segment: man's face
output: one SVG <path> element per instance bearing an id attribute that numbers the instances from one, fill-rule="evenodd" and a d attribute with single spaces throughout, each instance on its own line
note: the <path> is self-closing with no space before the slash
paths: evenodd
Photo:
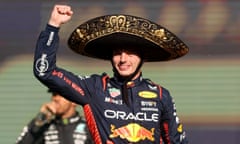
<path id="1" fill-rule="evenodd" d="M 129 76 L 134 73 L 138 66 L 141 60 L 139 55 L 136 51 L 128 49 L 129 50 L 123 49 L 118 49 L 114 51 L 113 50 L 113 55 L 112 62 L 113 60 L 113 65 L 121 76 L 125 77 Z"/>
<path id="2" fill-rule="evenodd" d="M 63 97 L 57 94 L 55 95 L 53 95 L 52 98 L 52 102 L 53 102 L 56 109 L 56 115 L 64 115 L 68 113 L 74 106 L 74 104 Z"/>

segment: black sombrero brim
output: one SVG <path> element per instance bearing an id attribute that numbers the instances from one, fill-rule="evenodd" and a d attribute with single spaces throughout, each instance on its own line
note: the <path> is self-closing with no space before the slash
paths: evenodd
<path id="1" fill-rule="evenodd" d="M 74 51 L 80 54 L 85 56 L 107 60 L 111 60 L 112 56 L 112 51 L 117 48 L 134 48 L 141 52 L 143 57 L 144 61 L 150 62 L 161 61 L 165 61 L 175 59 L 184 56 L 189 50 L 187 46 L 177 37 L 172 33 L 165 28 L 148 20 L 141 18 L 133 16 L 127 15 L 109 15 L 105 16 L 102 16 L 88 21 L 82 24 L 75 29 L 69 38 L 68 43 L 69 47 Z"/>

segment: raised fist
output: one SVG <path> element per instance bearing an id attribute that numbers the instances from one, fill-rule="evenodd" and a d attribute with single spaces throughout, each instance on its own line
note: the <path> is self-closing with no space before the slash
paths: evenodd
<path id="1" fill-rule="evenodd" d="M 73 11 L 72 11 L 70 6 L 66 5 L 55 5 L 52 11 L 51 16 L 49 20 L 48 24 L 56 27 L 60 27 L 60 25 L 65 23 L 69 21 L 71 18 L 73 14 Z"/>

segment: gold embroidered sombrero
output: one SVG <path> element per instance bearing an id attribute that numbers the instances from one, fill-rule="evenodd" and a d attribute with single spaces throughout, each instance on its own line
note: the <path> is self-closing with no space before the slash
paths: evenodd
<path id="1" fill-rule="evenodd" d="M 107 60 L 111 60 L 112 54 L 112 50 L 116 48 L 134 48 L 138 49 L 141 53 L 143 57 L 144 61 L 150 62 L 161 61 L 165 61 L 175 59 L 185 55 L 189 50 L 186 44 L 171 32 L 165 28 L 157 24 L 146 19 L 134 16 L 128 15 L 124 15 L 121 14 L 117 15 L 107 15 L 98 17 L 90 20 L 80 25 L 73 31 L 68 40 L 68 46 L 75 52 L 85 56 Z"/>

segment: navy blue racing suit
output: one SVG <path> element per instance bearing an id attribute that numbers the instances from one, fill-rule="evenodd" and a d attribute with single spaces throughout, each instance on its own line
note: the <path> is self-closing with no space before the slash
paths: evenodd
<path id="1" fill-rule="evenodd" d="M 124 144 L 128 143 L 149 144 L 151 143 L 156 144 L 184 144 L 188 143 L 185 133 L 177 115 L 174 102 L 167 89 L 153 83 L 152 81 L 145 79 L 141 76 L 134 80 L 127 83 L 128 89 L 128 97 L 129 105 L 123 102 L 121 90 L 123 83 L 115 77 L 110 78 L 107 74 L 104 73 L 100 75 L 95 74 L 88 76 L 80 76 L 56 66 L 56 54 L 59 43 L 59 38 L 58 34 L 59 28 L 47 25 L 45 30 L 41 32 L 36 47 L 34 61 L 34 74 L 37 78 L 40 81 L 49 88 L 59 93 L 66 98 L 78 104 L 82 105 L 84 110 L 86 121 L 93 139 L 96 144 Z"/>

